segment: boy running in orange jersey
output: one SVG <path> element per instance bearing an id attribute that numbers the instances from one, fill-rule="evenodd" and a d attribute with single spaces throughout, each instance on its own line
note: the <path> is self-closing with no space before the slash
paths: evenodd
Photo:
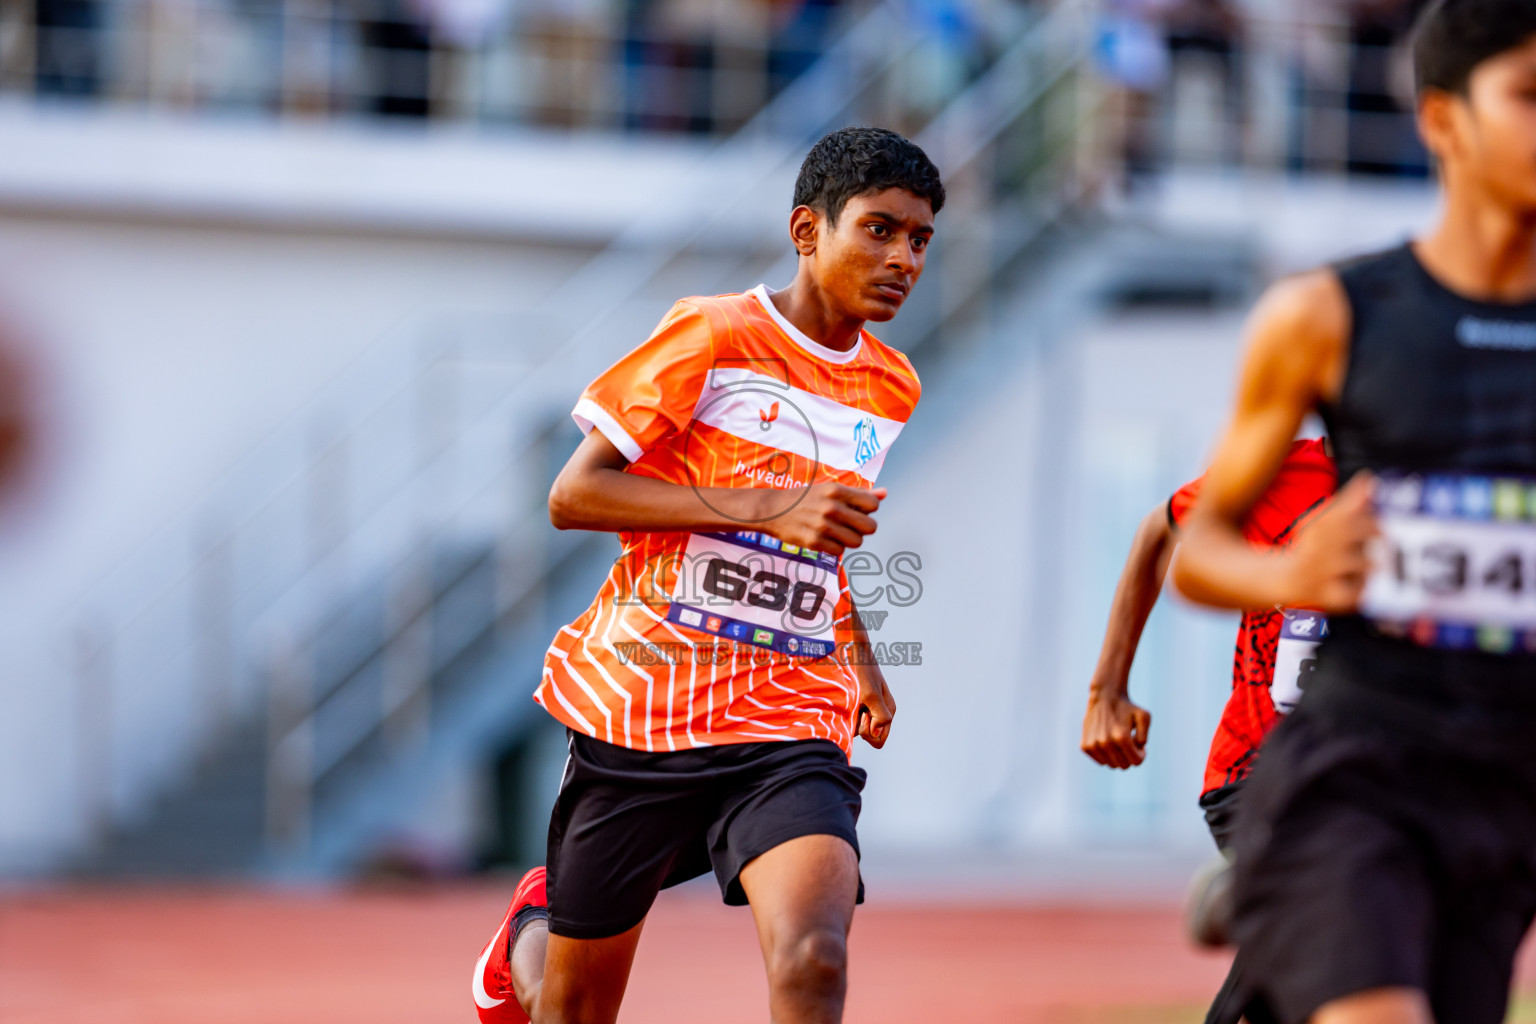
<path id="1" fill-rule="evenodd" d="M 800 264 L 789 288 L 683 300 L 672 308 L 650 339 L 604 372 L 582 395 L 572 414 L 587 434 L 550 492 L 551 519 L 557 527 L 621 532 L 624 550 L 592 605 L 551 644 L 536 699 L 569 729 L 570 756 L 551 820 L 547 865 L 527 873 L 473 973 L 474 1001 L 485 1024 L 602 1024 L 616 1020 L 645 917 L 658 891 L 713 869 L 726 903 L 751 906 L 767 969 L 771 1018 L 780 1024 L 840 1021 L 846 989 L 846 940 L 861 889 L 855 828 L 865 775 L 847 760 L 855 733 L 879 748 L 888 736 L 895 705 L 878 666 L 847 652 L 865 642 L 839 558 L 872 533 L 885 490 L 873 487 L 880 467 L 918 400 L 921 384 L 907 359 L 862 329 L 894 317 L 920 276 L 944 192 L 938 171 L 918 147 L 889 130 L 849 127 L 818 141 L 800 169 L 789 226 Z"/>

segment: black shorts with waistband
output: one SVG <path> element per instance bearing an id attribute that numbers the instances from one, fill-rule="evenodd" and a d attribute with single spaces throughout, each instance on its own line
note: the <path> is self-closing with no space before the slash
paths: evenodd
<path id="1" fill-rule="evenodd" d="M 1310 698 L 1267 739 L 1263 757 L 1245 784 L 1235 839 L 1234 929 L 1244 967 L 1240 997 L 1250 1021 L 1301 1024 L 1327 1002 L 1377 988 L 1406 987 L 1425 992 L 1437 1021 L 1453 1024 L 1499 1024 L 1507 1010 L 1514 956 L 1536 910 L 1536 757 L 1501 757 L 1484 751 L 1419 742 L 1375 718 L 1337 714 Z"/>
<path id="2" fill-rule="evenodd" d="M 625 932 L 645 919 L 659 891 L 713 870 L 727 905 L 747 904 L 739 875 L 748 862 L 787 841 L 812 834 L 841 837 L 858 853 L 856 825 L 866 773 L 851 765 L 838 745 L 825 740 L 744 743 L 658 753 L 630 750 L 571 731 L 570 754 L 549 826 L 547 887 L 553 934 L 582 939 L 604 938 Z M 856 898 L 863 901 L 862 880 Z"/>

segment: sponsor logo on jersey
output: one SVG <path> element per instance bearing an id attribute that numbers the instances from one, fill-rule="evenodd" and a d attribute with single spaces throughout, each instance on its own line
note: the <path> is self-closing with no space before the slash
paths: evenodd
<path id="1" fill-rule="evenodd" d="M 700 627 L 703 622 L 703 614 L 697 610 L 685 609 L 679 612 L 678 618 L 683 624 L 695 627 Z"/>
<path id="2" fill-rule="evenodd" d="M 722 619 L 717 616 L 712 616 L 707 619 L 705 628 L 709 631 L 715 633 L 719 633 L 722 627 Z"/>
<path id="3" fill-rule="evenodd" d="M 774 635 L 773 631 L 764 629 L 757 629 L 753 632 L 752 639 L 754 643 L 764 645 L 771 645 L 773 641 Z"/>
<path id="4" fill-rule="evenodd" d="M 779 402 L 775 400 L 767 411 L 759 409 L 760 424 L 760 428 L 765 431 L 771 428 L 772 423 L 778 418 L 779 410 Z"/>
<path id="5" fill-rule="evenodd" d="M 1471 348 L 1528 351 L 1536 350 L 1536 323 L 1529 322 L 1485 319 L 1468 315 L 1459 320 L 1456 329 L 1456 337 L 1463 346 Z"/>
<path id="6" fill-rule="evenodd" d="M 752 480 L 764 483 L 771 487 L 782 488 L 792 488 L 805 486 L 803 482 L 795 478 L 790 473 L 777 473 L 764 466 L 753 466 L 744 461 L 738 461 L 733 471 L 733 475 L 740 476 L 745 476 Z"/>
<path id="7" fill-rule="evenodd" d="M 866 416 L 854 426 L 854 440 L 855 444 L 854 459 L 856 465 L 861 468 L 877 455 L 881 449 L 881 445 L 876 435 L 875 424 L 872 417 Z"/>

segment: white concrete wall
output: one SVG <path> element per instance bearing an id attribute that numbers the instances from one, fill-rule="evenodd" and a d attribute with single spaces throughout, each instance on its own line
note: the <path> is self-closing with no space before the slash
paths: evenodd
<path id="1" fill-rule="evenodd" d="M 874 551 L 915 551 L 922 556 L 923 598 L 911 608 L 894 610 L 880 634 L 923 643 L 924 665 L 889 671 L 900 708 L 893 739 L 884 751 L 858 754 L 871 775 L 862 832 L 872 870 L 902 874 L 902 865 L 954 860 L 980 880 L 988 863 L 1015 882 L 1027 863 L 1051 863 L 1071 883 L 1070 863 L 1095 846 L 1105 855 L 1137 851 L 1184 863 L 1209 851 L 1195 807 L 1208 742 L 1228 685 L 1234 620 L 1166 600 L 1153 617 L 1133 674 L 1132 695 L 1155 713 L 1150 756 L 1136 772 L 1114 774 L 1093 765 L 1077 749 L 1087 688 L 1115 581 L 1137 523 L 1185 480 L 1197 474 L 1229 391 L 1238 331 L 1233 315 L 1112 318 L 1027 359 L 958 421 L 923 424 L 945 435 L 916 465 L 903 463 L 893 477 Z"/>

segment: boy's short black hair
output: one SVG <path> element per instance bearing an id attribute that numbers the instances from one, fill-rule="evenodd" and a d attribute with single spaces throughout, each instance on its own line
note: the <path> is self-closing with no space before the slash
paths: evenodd
<path id="1" fill-rule="evenodd" d="M 1536 3 L 1531 0 L 1434 0 L 1420 17 L 1414 31 L 1412 45 L 1417 91 L 1430 89 L 1465 95 L 1473 71 L 1484 62 L 1518 47 L 1536 35 Z"/>
<path id="2" fill-rule="evenodd" d="M 896 132 L 874 127 L 848 127 L 828 133 L 814 145 L 802 163 L 794 190 L 793 206 L 807 206 L 823 214 L 834 224 L 848 201 L 859 195 L 899 187 L 929 201 L 933 212 L 937 214 L 945 202 L 945 190 L 938 170 L 921 148 Z"/>

